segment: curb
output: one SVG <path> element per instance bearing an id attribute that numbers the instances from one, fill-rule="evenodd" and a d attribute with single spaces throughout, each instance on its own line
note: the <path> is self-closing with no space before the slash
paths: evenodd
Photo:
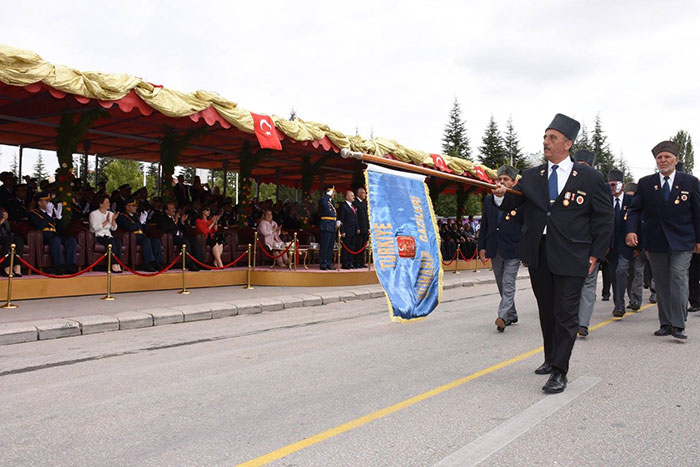
<path id="1" fill-rule="evenodd" d="M 113 315 L 92 315 L 26 322 L 0 324 L 0 345 L 4 345 L 123 330 L 143 328 L 203 320 L 208 320 L 246 314 L 255 314 L 263 312 L 273 312 L 285 309 L 302 308 L 344 302 L 384 297 L 383 289 L 378 284 L 353 290 L 327 291 L 272 297 L 264 297 L 234 301 L 126 311 Z M 449 280 L 443 280 L 443 290 L 449 290 L 461 287 L 467 287 L 496 283 L 492 275 L 489 279 L 480 277 L 466 278 L 453 277 Z M 528 274 L 518 274 L 517 281 L 528 278 Z"/>

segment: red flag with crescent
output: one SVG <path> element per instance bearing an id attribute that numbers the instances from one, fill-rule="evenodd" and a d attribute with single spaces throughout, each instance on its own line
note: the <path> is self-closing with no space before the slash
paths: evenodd
<path id="1" fill-rule="evenodd" d="M 254 123 L 255 134 L 259 142 L 261 148 L 266 148 L 278 150 L 282 150 L 281 142 L 277 134 L 277 131 L 273 122 L 270 116 L 257 114 L 251 112 L 251 116 L 253 117 Z"/>
<path id="2" fill-rule="evenodd" d="M 479 179 L 483 181 L 491 183 L 492 181 L 489 177 L 485 172 L 482 167 L 478 166 L 475 166 L 474 169 Z"/>
<path id="3" fill-rule="evenodd" d="M 438 154 L 431 154 L 431 156 L 434 162 L 434 165 L 440 170 L 444 172 L 450 173 L 454 173 L 453 172 L 452 170 L 448 168 L 446 162 L 442 156 Z"/>

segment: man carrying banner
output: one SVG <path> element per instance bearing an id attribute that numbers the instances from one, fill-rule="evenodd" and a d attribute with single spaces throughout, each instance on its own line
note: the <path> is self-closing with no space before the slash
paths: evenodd
<path id="1" fill-rule="evenodd" d="M 335 236 L 337 218 L 333 198 L 335 191 L 333 185 L 329 185 L 324 188 L 324 194 L 319 201 L 319 217 L 320 215 L 319 228 L 320 241 L 319 250 L 319 264 L 321 270 L 332 270 L 333 248 Z"/>
<path id="2" fill-rule="evenodd" d="M 520 266 L 520 260 L 517 256 L 517 247 L 523 222 L 522 208 L 517 208 L 507 213 L 497 208 L 492 201 L 493 195 L 488 195 L 484 198 L 480 232 L 478 240 L 479 256 L 483 259 L 488 258 L 490 259 L 501 299 L 498 310 L 498 317 L 495 322 L 498 332 L 503 332 L 505 327 L 518 322 L 518 317 L 514 301 L 517 274 Z M 518 170 L 508 165 L 503 165 L 498 170 L 498 182 L 510 189 L 514 186 Z"/>
<path id="3" fill-rule="evenodd" d="M 551 374 L 543 389 L 547 394 L 565 391 L 570 358 L 578 330 L 578 308 L 584 279 L 606 255 L 612 231 L 613 215 L 608 189 L 602 175 L 590 167 L 571 161 L 569 153 L 580 128 L 579 122 L 558 113 L 545 131 L 543 146 L 546 164 L 526 170 L 514 189 L 521 192 L 522 196 L 505 192 L 507 187 L 499 182 L 494 192 L 494 203 L 507 213 L 524 203 L 527 213 L 518 248 L 520 258 L 528 265 L 532 285 L 538 304 L 544 347 L 544 363 L 535 370 L 536 374 Z"/>

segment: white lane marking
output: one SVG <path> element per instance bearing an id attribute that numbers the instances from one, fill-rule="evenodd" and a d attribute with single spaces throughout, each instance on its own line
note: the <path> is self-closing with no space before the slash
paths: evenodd
<path id="1" fill-rule="evenodd" d="M 506 446 L 528 431 L 537 424 L 550 416 L 600 382 L 602 379 L 595 377 L 583 376 L 570 383 L 565 391 L 559 394 L 548 395 L 519 414 L 513 417 L 506 422 L 471 442 L 436 464 L 434 467 L 448 467 L 453 466 L 458 467 L 475 466 Z"/>

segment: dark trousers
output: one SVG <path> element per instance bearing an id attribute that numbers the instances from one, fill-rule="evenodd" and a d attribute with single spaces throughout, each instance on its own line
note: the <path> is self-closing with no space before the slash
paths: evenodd
<path id="1" fill-rule="evenodd" d="M 625 289 L 624 285 L 620 286 L 617 282 L 616 278 L 617 276 L 618 258 L 618 254 L 612 252 L 608 255 L 607 264 L 607 273 L 611 282 L 613 299 L 616 309 L 622 302 L 622 308 L 619 308 L 624 311 L 625 308 L 624 303 Z M 603 293 L 605 294 L 606 290 L 604 286 Z"/>
<path id="2" fill-rule="evenodd" d="M 77 241 L 75 237 L 58 235 L 57 233 L 44 231 L 42 234 L 44 243 L 49 245 L 50 251 L 54 266 L 61 266 L 67 264 L 72 266 L 76 264 L 77 260 Z M 65 256 L 60 246 L 63 245 L 65 249 Z"/>
<path id="3" fill-rule="evenodd" d="M 121 260 L 122 244 L 120 239 L 116 237 L 100 236 L 96 236 L 95 241 L 100 244 L 105 246 L 106 249 L 111 243 L 112 247 L 112 252 L 117 258 Z"/>
<path id="4" fill-rule="evenodd" d="M 546 252 L 546 237 L 543 237 L 539 247 L 539 264 L 537 269 L 529 268 L 532 287 L 537 300 L 544 347 L 544 360 L 560 371 L 567 373 L 569 368 L 569 361 L 576 338 L 579 325 L 578 315 L 581 292 L 585 277 L 564 276 L 553 274 L 549 269 Z"/>
<path id="5" fill-rule="evenodd" d="M 204 262 L 204 253 L 203 248 L 200 242 L 194 237 L 173 236 L 173 244 L 178 247 L 179 252 L 184 244 L 186 248 L 186 252 L 188 252 L 193 256 L 200 262 Z M 188 268 L 192 267 L 194 262 L 188 257 L 186 260 L 186 264 Z"/>
<path id="6" fill-rule="evenodd" d="M 357 251 L 357 240 L 358 236 L 356 235 L 350 236 L 346 234 L 346 236 L 341 238 L 341 240 L 346 247 L 341 247 L 341 262 L 343 268 L 348 268 L 352 267 L 354 260 L 355 255 L 346 250 Z"/>
<path id="7" fill-rule="evenodd" d="M 24 243 L 22 237 L 12 233 L 8 235 L 4 235 L 0 236 L 0 245 L 2 248 L 2 252 L 8 254 L 10 253 L 10 245 L 14 243 L 16 247 L 15 248 L 16 256 L 21 257 L 23 253 Z M 4 264 L 4 267 L 9 267 L 9 256 Z M 19 264 L 17 260 L 15 260 L 15 264 Z"/>
<path id="8" fill-rule="evenodd" d="M 320 235 L 319 264 L 323 267 L 332 267 L 333 249 L 335 232 L 321 230 Z"/>
<path id="9" fill-rule="evenodd" d="M 602 261 L 600 266 L 602 271 L 603 284 L 602 287 L 602 297 L 610 297 L 610 291 L 615 275 L 610 273 L 611 270 L 608 265 L 608 261 L 607 260 L 603 262 Z"/>
<path id="10" fill-rule="evenodd" d="M 355 251 L 356 251 L 362 248 L 366 245 L 368 241 L 369 235 L 368 233 L 362 233 L 357 236 L 356 245 Z M 355 255 L 354 256 L 354 266 L 365 266 L 365 260 L 368 250 L 366 249 L 361 252 Z M 366 246 L 369 248 L 369 245 Z"/>
<path id="11" fill-rule="evenodd" d="M 694 254 L 692 256 L 689 272 L 689 302 L 691 307 L 700 307 L 700 254 Z"/>
<path id="12" fill-rule="evenodd" d="M 141 234 L 136 234 L 136 243 L 141 247 L 144 265 L 147 265 L 154 262 L 158 265 L 163 265 L 163 259 L 162 246 L 160 238 L 151 238 Z"/>

